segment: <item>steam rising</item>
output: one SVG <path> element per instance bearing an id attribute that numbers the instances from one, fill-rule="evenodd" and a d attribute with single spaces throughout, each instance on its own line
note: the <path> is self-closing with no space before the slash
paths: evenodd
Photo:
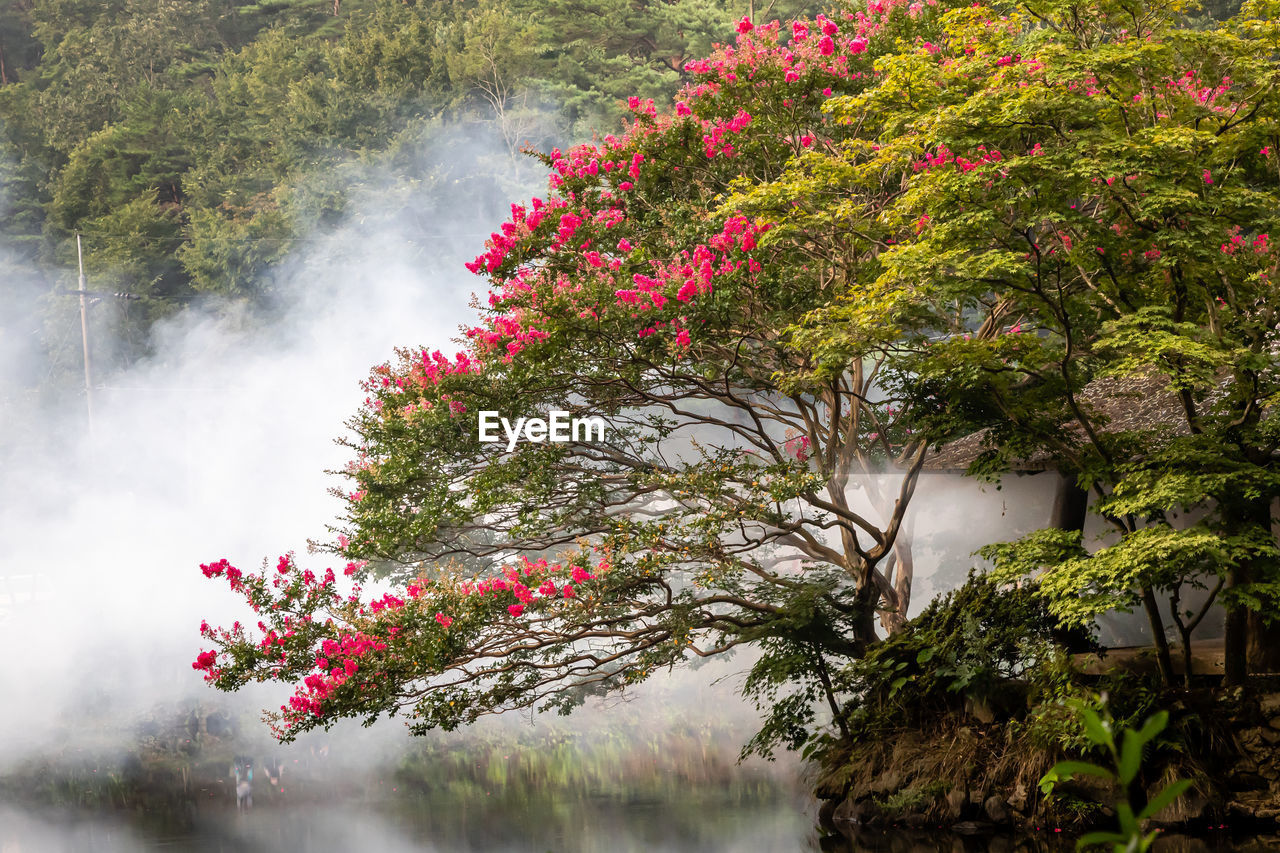
<path id="1" fill-rule="evenodd" d="M 336 229 L 305 241 L 275 279 L 269 318 L 216 302 L 182 312 L 155 329 L 154 356 L 123 374 L 106 377 L 94 394 L 93 439 L 89 438 L 83 398 L 73 398 L 39 424 L 39 435 L 0 434 L 4 507 L 0 522 L 0 696 L 0 757 L 39 748 L 62 718 L 127 715 L 163 701 L 209 692 L 191 666 L 201 620 L 226 623 L 246 615 L 229 593 L 203 578 L 197 564 L 224 557 L 248 570 L 287 550 L 305 551 L 307 538 L 322 536 L 341 508 L 327 490 L 339 482 L 323 473 L 348 461 L 334 441 L 364 398 L 358 383 L 397 346 L 424 345 L 450 350 L 477 281 L 461 267 L 503 213 L 494 203 L 512 188 L 462 182 L 460 174 L 513 170 L 499 148 L 454 138 L 424 146 L 405 176 L 393 180 L 368 167 L 353 170 L 349 219 Z M 31 279 L 13 277 L 12 255 L 4 271 L 5 334 L 0 335 L 0 394 L 5 424 L 17 424 L 24 398 L 19 392 L 41 366 L 14 328 L 36 315 Z M 70 298 L 56 310 L 79 311 Z M 67 271 L 48 271 L 49 278 L 67 278 Z"/>

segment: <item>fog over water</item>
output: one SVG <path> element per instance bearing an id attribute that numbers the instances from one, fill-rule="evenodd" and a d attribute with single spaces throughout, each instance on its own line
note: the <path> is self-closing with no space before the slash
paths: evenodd
<path id="1" fill-rule="evenodd" d="M 348 218 L 338 229 L 304 240 L 273 281 L 271 319 L 213 302 L 178 313 L 155 329 L 154 355 L 126 372 L 96 378 L 92 440 L 82 397 L 73 396 L 20 437 L 2 431 L 0 482 L 4 497 L 0 536 L 0 696 L 0 756 L 35 751 L 66 710 L 78 717 L 89 707 L 120 716 L 165 700 L 210 693 L 189 665 L 199 645 L 198 625 L 246 616 L 228 591 L 202 577 L 197 565 L 223 557 L 248 570 L 291 549 L 306 563 L 307 538 L 323 538 L 342 506 L 327 490 L 341 481 L 324 473 L 347 462 L 346 451 L 333 443 L 365 396 L 359 386 L 371 366 L 391 358 L 395 346 L 425 345 L 450 351 L 478 281 L 462 267 L 500 220 L 503 210 L 460 178 L 459 150 L 474 169 L 488 158 L 517 178 L 506 158 L 463 138 L 427 148 L 408 176 L 361 175 Z M 15 345 L 2 351 L 0 388 L 13 387 L 33 372 Z M 23 287 L 4 288 L 6 315 L 32 311 Z M 23 398 L 0 395 L 8 427 L 21 422 Z M 59 304 L 56 323 L 80 325 L 74 298 Z M 91 308 L 98 329 L 116 308 L 105 301 Z"/>

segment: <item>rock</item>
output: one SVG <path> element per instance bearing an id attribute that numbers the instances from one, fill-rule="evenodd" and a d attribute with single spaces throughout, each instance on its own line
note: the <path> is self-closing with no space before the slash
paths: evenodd
<path id="1" fill-rule="evenodd" d="M 987 833 L 994 829 L 993 825 L 984 821 L 962 821 L 952 825 L 952 831 L 961 835 L 977 835 Z"/>
<path id="2" fill-rule="evenodd" d="M 1228 777 L 1227 784 L 1231 791 L 1249 791 L 1262 790 L 1268 788 L 1268 782 L 1258 773 L 1245 770 L 1237 770 Z"/>
<path id="3" fill-rule="evenodd" d="M 1261 696 L 1259 702 L 1261 711 L 1263 715 L 1268 717 L 1275 716 L 1280 716 L 1280 693 L 1274 693 Z"/>
<path id="4" fill-rule="evenodd" d="M 1009 811 L 1003 798 L 998 795 L 992 795 L 985 800 L 982 805 L 983 811 L 992 822 L 998 824 L 1002 824 L 1008 821 L 1010 817 Z"/>
<path id="5" fill-rule="evenodd" d="M 834 813 L 843 801 L 834 799 L 824 799 L 821 803 L 818 814 L 820 824 L 829 828 L 833 823 Z"/>
<path id="6" fill-rule="evenodd" d="M 994 711 L 985 701 L 977 700 L 967 697 L 965 701 L 965 710 L 972 717 L 979 722 L 985 725 L 989 725 L 995 721 L 996 715 Z"/>
<path id="7" fill-rule="evenodd" d="M 1015 810 L 1021 812 L 1025 810 L 1027 802 L 1027 791 L 1024 783 L 1019 780 L 1008 800 L 1008 805 Z"/>
<path id="8" fill-rule="evenodd" d="M 1268 725 L 1271 730 L 1280 730 L 1280 716 L 1270 718 Z"/>
<path id="9" fill-rule="evenodd" d="M 1263 730 L 1259 728 L 1251 728 L 1240 731 L 1237 735 L 1237 741 L 1241 748 L 1247 752 L 1254 753 L 1260 751 L 1263 745 Z"/>
<path id="10" fill-rule="evenodd" d="M 871 783 L 869 787 L 870 791 L 877 794 L 890 794 L 894 792 L 899 788 L 901 781 L 900 776 L 897 772 L 891 771 L 887 771 L 878 775 Z"/>
<path id="11" fill-rule="evenodd" d="M 967 796 L 963 790 L 959 789 L 953 789 L 947 794 L 945 799 L 947 804 L 948 812 L 952 818 L 958 818 L 962 813 L 964 806 L 967 801 Z"/>
<path id="12" fill-rule="evenodd" d="M 1158 826 L 1169 826 L 1201 820 L 1205 818 L 1212 804 L 1210 800 L 1198 790 L 1194 788 L 1187 793 L 1152 817 L 1153 823 Z M 1150 788 L 1147 795 L 1152 796 L 1159 791 L 1160 785 Z"/>
<path id="13" fill-rule="evenodd" d="M 849 797 L 839 803 L 831 812 L 831 818 L 832 822 L 855 823 L 863 823 L 873 805 L 870 801 L 857 801 L 853 798 Z"/>

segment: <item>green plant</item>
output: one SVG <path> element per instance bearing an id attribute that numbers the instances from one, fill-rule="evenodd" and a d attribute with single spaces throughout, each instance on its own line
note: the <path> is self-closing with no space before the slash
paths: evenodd
<path id="1" fill-rule="evenodd" d="M 1121 728 L 1117 739 L 1115 722 L 1105 707 L 1105 698 L 1100 700 L 1101 712 L 1083 701 L 1069 701 L 1083 727 L 1086 738 L 1093 747 L 1105 751 L 1109 759 L 1110 767 L 1079 760 L 1059 761 L 1040 781 L 1041 791 L 1050 795 L 1057 784 L 1079 775 L 1095 776 L 1115 784 L 1121 793 L 1114 805 L 1119 829 L 1088 833 L 1077 840 L 1078 849 L 1110 845 L 1114 853 L 1140 853 L 1149 849 L 1158 832 L 1144 832 L 1146 821 L 1177 800 L 1192 784 L 1187 780 L 1177 780 L 1166 786 L 1152 798 L 1147 798 L 1138 781 L 1145 749 L 1167 726 L 1169 715 L 1167 711 L 1160 711 L 1147 718 L 1139 729 Z"/>
<path id="2" fill-rule="evenodd" d="M 1024 706 L 1026 682 L 1038 683 L 1041 671 L 1060 658 L 1062 646 L 1089 647 L 1092 639 L 1082 632 L 1070 637 L 1029 588 L 1002 585 L 985 575 L 972 573 L 964 585 L 930 604 L 918 617 L 839 673 L 838 688 L 842 694 L 854 697 L 845 710 L 855 736 L 870 736 L 884 729 L 912 725 L 937 713 L 962 710 L 967 699 L 996 711 Z"/>
<path id="3" fill-rule="evenodd" d="M 954 787 L 953 783 L 945 780 L 936 780 L 926 783 L 907 787 L 890 795 L 883 800 L 882 807 L 886 812 L 903 814 L 919 811 L 936 802 Z"/>

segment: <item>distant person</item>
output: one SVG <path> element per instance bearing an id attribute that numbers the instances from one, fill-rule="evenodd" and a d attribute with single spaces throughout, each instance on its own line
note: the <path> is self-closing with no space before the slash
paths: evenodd
<path id="1" fill-rule="evenodd" d="M 234 776 L 237 807 L 238 812 L 252 808 L 253 759 L 236 756 L 232 768 L 232 775 Z"/>
<path id="2" fill-rule="evenodd" d="M 284 765 L 277 758 L 263 759 L 263 765 L 269 784 L 273 788 L 278 788 L 280 784 L 280 780 L 283 774 Z"/>

